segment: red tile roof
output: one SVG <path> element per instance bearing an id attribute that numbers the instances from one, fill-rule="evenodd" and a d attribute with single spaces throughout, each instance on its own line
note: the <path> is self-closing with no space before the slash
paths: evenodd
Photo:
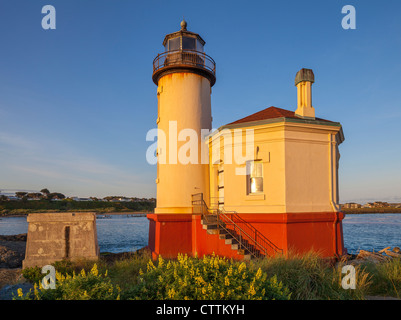
<path id="1" fill-rule="evenodd" d="M 243 118 L 228 124 L 229 125 L 245 123 L 270 119 L 279 118 L 288 118 L 303 119 L 297 116 L 296 116 L 294 111 L 291 111 L 275 107 L 271 107 L 267 108 L 258 112 Z M 314 119 L 320 121 L 333 122 L 331 121 L 319 118 Z"/>

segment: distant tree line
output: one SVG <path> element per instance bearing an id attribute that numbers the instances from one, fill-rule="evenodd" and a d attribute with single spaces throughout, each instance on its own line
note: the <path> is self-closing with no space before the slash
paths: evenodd
<path id="1" fill-rule="evenodd" d="M 51 211 L 55 212 L 78 211 L 93 211 L 101 213 L 108 212 L 126 212 L 130 211 L 145 212 L 153 212 L 156 205 L 155 199 L 146 199 L 132 198 L 136 201 L 117 201 L 118 198 L 125 198 L 123 197 L 107 197 L 102 201 L 94 197 L 89 198 L 93 201 L 77 201 L 71 198 L 66 198 L 64 194 L 56 192 L 51 193 L 47 188 L 40 190 L 40 193 L 16 192 L 15 197 L 19 200 L 10 201 L 9 197 L 0 194 L 0 215 L 5 215 L 26 214 L 36 212 L 47 212 Z M 36 200 L 34 201 L 27 201 L 29 200 Z"/>

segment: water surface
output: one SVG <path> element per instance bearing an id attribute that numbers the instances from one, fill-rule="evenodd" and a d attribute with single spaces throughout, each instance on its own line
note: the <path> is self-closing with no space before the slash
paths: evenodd
<path id="1" fill-rule="evenodd" d="M 386 247 L 401 247 L 401 214 L 348 214 L 343 221 L 343 226 L 344 244 L 349 253 L 357 253 L 360 249 L 372 251 L 378 251 Z M 131 217 L 124 214 L 122 215 L 112 215 L 107 219 L 97 219 L 97 229 L 99 246 L 101 252 L 127 252 L 134 251 L 148 245 L 148 233 L 149 223 L 147 217 Z M 25 217 L 4 217 L 0 219 L 0 235 L 9 235 L 25 233 L 27 232 L 28 225 Z"/>

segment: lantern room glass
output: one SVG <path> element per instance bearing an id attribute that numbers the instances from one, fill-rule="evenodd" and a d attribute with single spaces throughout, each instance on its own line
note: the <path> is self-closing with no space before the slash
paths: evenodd
<path id="1" fill-rule="evenodd" d="M 168 41 L 165 47 L 166 51 L 187 50 L 192 50 L 196 51 L 203 52 L 203 46 L 201 42 L 195 37 L 185 36 L 178 36 L 178 37 L 170 39 Z"/>

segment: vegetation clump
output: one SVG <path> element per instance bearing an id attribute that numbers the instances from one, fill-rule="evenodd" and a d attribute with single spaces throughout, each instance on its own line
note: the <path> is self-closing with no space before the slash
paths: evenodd
<path id="1" fill-rule="evenodd" d="M 176 259 L 163 259 L 160 255 L 156 261 L 151 259 L 151 253 L 143 249 L 140 253 L 132 253 L 116 260 L 104 257 L 97 262 L 89 261 L 61 261 L 53 264 L 57 272 L 56 289 L 42 290 L 40 282 L 43 276 L 40 268 L 28 268 L 23 270 L 24 278 L 37 285 L 34 290 L 26 293 L 20 292 L 16 299 L 65 300 L 93 299 L 100 300 L 114 299 L 129 300 L 271 300 L 356 300 L 365 299 L 370 296 L 388 296 L 400 298 L 401 288 L 401 259 L 393 259 L 383 263 L 373 263 L 365 262 L 355 265 L 356 289 L 344 289 L 342 285 L 343 275 L 342 268 L 348 261 L 333 264 L 313 253 L 299 255 L 291 253 L 244 262 L 231 260 L 213 255 L 200 258 L 179 254 Z"/>
<path id="2" fill-rule="evenodd" d="M 290 292 L 282 283 L 278 281 L 276 276 L 268 277 L 260 268 L 256 271 L 249 268 L 245 262 L 237 262 L 216 256 L 205 256 L 201 259 L 195 258 L 191 258 L 186 255 L 179 254 L 177 260 L 173 260 L 165 261 L 160 255 L 156 266 L 152 261 L 148 261 L 146 272 L 140 270 L 138 284 L 128 296 L 129 298 L 140 299 L 153 299 L 162 300 L 166 299 L 181 300 L 263 300 L 270 299 L 288 300 L 290 297 Z"/>

